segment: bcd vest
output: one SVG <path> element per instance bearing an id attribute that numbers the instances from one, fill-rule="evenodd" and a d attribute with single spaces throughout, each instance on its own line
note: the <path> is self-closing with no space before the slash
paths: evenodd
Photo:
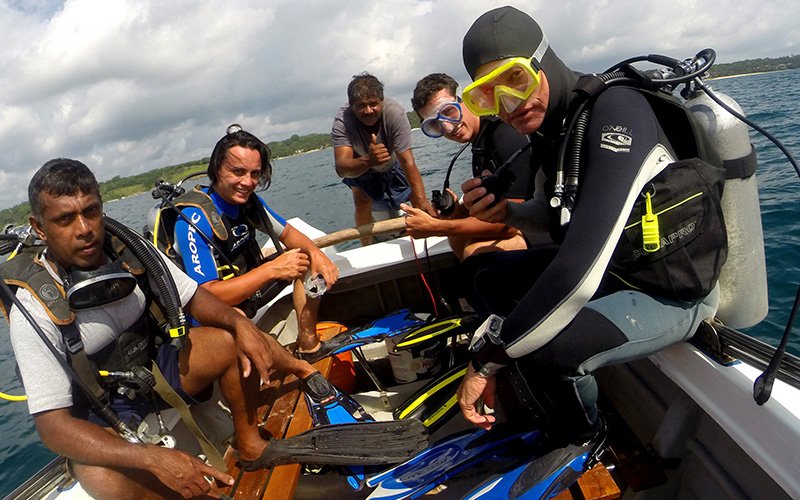
<path id="1" fill-rule="evenodd" d="M 199 209 L 210 223 L 212 230 L 212 235 L 200 235 L 218 254 L 218 279 L 222 280 L 241 275 L 265 262 L 255 236 L 254 229 L 269 235 L 277 251 L 265 260 L 272 260 L 283 252 L 279 239 L 257 196 L 252 194 L 245 205 L 240 208 L 240 216 L 234 221 L 224 214 L 220 214 L 209 195 L 203 191 L 201 186 L 195 186 L 194 190 L 184 193 L 172 202 L 175 207 L 165 206 L 159 210 L 156 226 L 153 230 L 156 246 L 180 267 L 184 270 L 183 261 L 174 249 L 174 232 L 176 223 L 181 216 L 178 212 L 181 208 L 192 207 Z M 249 317 L 253 317 L 258 309 L 270 301 L 290 283 L 286 281 L 276 280 L 267 284 L 250 297 L 238 305 Z M 234 229 L 242 224 L 246 225 L 248 230 L 253 236 L 243 244 L 237 245 L 237 240 L 232 236 Z"/>
<path id="2" fill-rule="evenodd" d="M 608 273 L 622 283 L 623 287 L 684 300 L 694 300 L 707 296 L 716 285 L 727 256 L 727 234 L 722 208 L 721 199 L 725 183 L 725 171 L 721 166 L 721 161 L 709 144 L 707 138 L 680 101 L 671 96 L 638 89 L 648 100 L 678 157 L 683 159 L 674 162 L 648 182 L 635 203 L 609 265 Z M 658 219 L 657 231 L 649 235 L 649 244 L 646 234 L 651 232 L 643 218 L 650 213 Z"/>
<path id="3" fill-rule="evenodd" d="M 141 315 L 131 328 L 121 334 L 116 340 L 91 356 L 85 353 L 80 335 L 75 322 L 75 314 L 69 307 L 64 289 L 50 274 L 42 263 L 44 246 L 23 247 L 12 259 L 0 264 L 0 277 L 14 289 L 21 287 L 29 291 L 33 297 L 41 303 L 48 316 L 61 331 L 67 348 L 67 359 L 85 385 L 102 401 L 106 398 L 107 383 L 100 375 L 98 370 L 117 371 L 127 371 L 136 366 L 148 366 L 154 352 L 154 333 L 161 331 L 151 318 L 146 307 Z M 108 236 L 105 243 L 106 252 L 123 261 L 121 266 L 136 277 L 140 288 L 149 296 L 147 278 L 144 267 L 128 248 L 116 238 Z M 10 298 L 3 297 L 2 304 L 3 312 L 7 320 L 12 306 Z M 77 395 L 81 391 L 72 391 Z"/>

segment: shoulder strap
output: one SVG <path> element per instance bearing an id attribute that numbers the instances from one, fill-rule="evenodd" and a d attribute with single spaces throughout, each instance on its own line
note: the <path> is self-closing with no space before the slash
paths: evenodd
<path id="1" fill-rule="evenodd" d="M 257 229 L 268 235 L 273 243 L 277 254 L 283 253 L 284 251 L 279 238 L 273 226 L 270 218 L 267 213 L 266 209 L 256 194 L 252 193 L 243 208 L 248 219 L 253 226 Z"/>
<path id="2" fill-rule="evenodd" d="M 33 247 L 24 247 L 11 259 L 0 264 L 0 277 L 12 288 L 25 288 L 41 303 L 51 320 L 58 326 L 64 325 L 74 322 L 75 315 L 69 308 L 63 287 L 55 281 L 41 262 L 41 256 L 45 246 L 35 246 Z M 7 318 L 11 307 L 10 298 L 4 297 L 2 303 L 4 313 Z"/>
<path id="3" fill-rule="evenodd" d="M 194 207 L 200 209 L 210 223 L 215 236 L 221 240 L 225 241 L 228 237 L 228 231 L 220 214 L 209 195 L 202 190 L 202 186 L 196 185 L 194 189 L 185 193 L 174 200 L 173 204 L 179 209 L 183 207 Z"/>

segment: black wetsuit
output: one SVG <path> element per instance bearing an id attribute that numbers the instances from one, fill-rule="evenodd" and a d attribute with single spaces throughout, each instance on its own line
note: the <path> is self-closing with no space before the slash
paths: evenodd
<path id="1" fill-rule="evenodd" d="M 663 117 L 658 104 L 654 106 L 643 93 L 631 88 L 610 88 L 595 101 L 584 142 L 579 189 L 571 221 L 564 232 L 555 235 L 561 242 L 559 247 L 500 253 L 485 257 L 494 263 L 476 274 L 474 283 L 488 310 L 507 317 L 500 332 L 504 345 L 484 350 L 476 356 L 478 364 L 489 362 L 507 364 L 519 360 L 512 369 L 522 373 L 524 384 L 537 388 L 550 387 L 548 399 L 556 420 L 577 432 L 595 424 L 597 389 L 591 372 L 598 367 L 643 357 L 692 335 L 700 321 L 714 315 L 718 300 L 716 288 L 706 297 L 679 300 L 669 294 L 645 293 L 609 280 L 608 270 L 616 248 L 637 199 L 650 180 L 671 163 L 698 154 L 694 143 L 687 147 L 686 130 L 664 130 L 678 123 Z M 536 154 L 549 176 L 548 193 L 552 191 L 552 175 L 571 86 L 557 80 L 567 74 L 564 66 L 548 50 L 553 78 L 545 57 L 544 69 L 551 87 L 551 104 L 542 127 L 533 136 Z"/>

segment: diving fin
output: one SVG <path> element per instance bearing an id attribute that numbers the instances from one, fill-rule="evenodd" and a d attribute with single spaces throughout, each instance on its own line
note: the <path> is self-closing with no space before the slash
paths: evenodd
<path id="1" fill-rule="evenodd" d="M 591 451 L 591 446 L 568 445 L 567 447 L 556 449 L 542 456 L 536 458 L 510 471 L 495 475 L 486 480 L 476 487 L 464 499 L 469 500 L 481 498 L 500 498 L 533 499 L 550 498 L 572 485 L 586 470 Z"/>
<path id="2" fill-rule="evenodd" d="M 464 333 L 469 333 L 474 332 L 480 324 L 479 317 L 473 314 L 462 316 L 454 316 L 437 320 L 408 332 L 396 343 L 393 350 L 396 352 L 403 351 L 445 335 L 449 337 Z"/>
<path id="3" fill-rule="evenodd" d="M 320 426 L 289 438 L 271 440 L 258 459 L 251 461 L 239 461 L 246 472 L 280 465 L 296 463 L 320 465 L 369 465 L 392 464 L 406 460 L 428 447 L 428 430 L 417 420 L 411 419 L 399 421 L 360 422 L 356 423 Z"/>
<path id="4" fill-rule="evenodd" d="M 510 454 L 516 455 L 523 451 L 531 451 L 539 440 L 540 434 L 538 430 L 515 431 L 506 426 L 499 425 L 490 430 L 472 429 L 449 436 L 405 462 L 368 478 L 365 485 L 375 488 L 369 495 L 369 499 L 395 500 L 419 497 L 458 474 L 485 461 Z M 516 457 L 514 463 L 520 463 Z"/>
<path id="5" fill-rule="evenodd" d="M 593 436 L 581 444 L 571 444 L 554 449 L 530 460 L 526 460 L 511 470 L 500 472 L 482 482 L 463 498 L 465 499 L 494 498 L 536 499 L 554 497 L 571 486 L 586 471 L 596 464 L 605 448 L 607 435 L 604 420 L 597 422 L 597 430 Z"/>
<path id="6" fill-rule="evenodd" d="M 402 334 L 425 323 L 425 320 L 410 310 L 405 308 L 376 320 L 361 328 L 343 332 L 331 339 L 321 342 L 318 350 L 308 353 L 296 351 L 296 355 L 307 362 L 312 363 L 331 355 L 341 353 L 397 335 Z"/>
<path id="7" fill-rule="evenodd" d="M 340 391 L 327 380 L 321 373 L 317 371 L 300 381 L 314 426 L 324 425 L 361 422 L 374 420 L 357 401 L 348 395 Z"/>
<path id="8" fill-rule="evenodd" d="M 360 404 L 348 395 L 340 391 L 327 380 L 318 370 L 306 378 L 300 380 L 304 395 L 314 426 L 334 424 L 365 422 L 375 420 L 364 409 Z M 340 473 L 345 476 L 348 483 L 354 490 L 359 490 L 363 487 L 366 476 L 364 466 L 344 466 L 340 467 Z"/>
<path id="9" fill-rule="evenodd" d="M 410 418 L 418 418 L 432 433 L 459 411 L 457 401 L 457 390 L 467 370 L 467 363 L 455 367 L 424 386 L 393 411 L 394 419 L 400 420 Z"/>

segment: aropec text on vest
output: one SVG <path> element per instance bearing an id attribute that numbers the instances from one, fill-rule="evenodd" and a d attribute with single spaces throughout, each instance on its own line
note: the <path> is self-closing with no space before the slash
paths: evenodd
<path id="1" fill-rule="evenodd" d="M 232 244 L 231 251 L 235 251 L 243 244 L 250 240 L 250 232 L 248 227 L 245 223 L 231 228 L 231 235 L 238 239 Z"/>
<path id="2" fill-rule="evenodd" d="M 194 226 L 188 225 L 187 237 L 189 244 L 189 249 L 191 256 L 191 261 L 194 266 L 194 272 L 204 277 L 206 277 L 202 270 L 196 240 L 196 234 L 197 232 Z M 191 216 L 192 223 L 197 224 L 200 220 L 200 213 L 193 213 Z"/>

